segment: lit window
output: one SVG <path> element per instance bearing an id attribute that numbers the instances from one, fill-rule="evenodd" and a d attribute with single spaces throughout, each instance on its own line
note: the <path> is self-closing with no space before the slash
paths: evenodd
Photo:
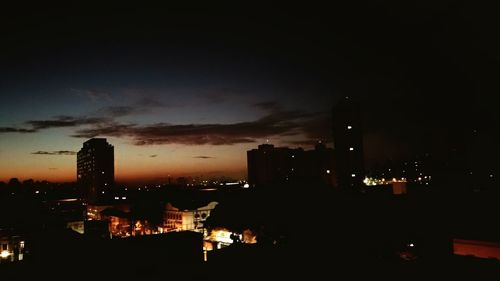
<path id="1" fill-rule="evenodd" d="M 350 151 L 354 151 L 354 148 L 352 147 L 349 148 Z"/>
<path id="2" fill-rule="evenodd" d="M 330 170 L 326 170 L 326 173 L 329 174 L 330 174 L 331 171 Z"/>
<path id="3" fill-rule="evenodd" d="M 356 174 L 351 174 L 351 177 L 354 177 L 352 178 L 356 177 Z"/>
<path id="4" fill-rule="evenodd" d="M 348 125 L 347 128 L 349 130 L 353 129 L 352 128 L 352 126 Z"/>

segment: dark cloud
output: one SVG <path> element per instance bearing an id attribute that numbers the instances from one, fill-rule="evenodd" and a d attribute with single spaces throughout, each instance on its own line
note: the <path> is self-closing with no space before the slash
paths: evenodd
<path id="1" fill-rule="evenodd" d="M 131 137 L 136 145 L 168 144 L 177 143 L 189 145 L 201 145 L 205 144 L 218 145 L 230 145 L 240 143 L 254 143 L 256 139 L 270 136 L 285 135 L 289 136 L 299 134 L 303 122 L 308 119 L 317 115 L 301 111 L 285 111 L 275 110 L 263 117 L 254 121 L 234 123 L 232 124 L 197 124 L 177 125 L 164 123 L 160 123 L 143 126 L 138 126 L 134 124 L 99 124 L 92 128 L 80 129 L 72 136 L 77 137 L 90 138 L 98 136 Z"/>
<path id="2" fill-rule="evenodd" d="M 331 115 L 327 112 L 319 114 L 313 118 L 307 120 L 303 123 L 302 130 L 306 136 L 315 143 L 319 141 L 326 142 L 331 142 L 333 138 L 333 134 L 332 127 L 333 127 Z"/>
<path id="3" fill-rule="evenodd" d="M 83 129 L 77 130 L 75 134 L 71 135 L 72 137 L 83 138 L 90 138 L 95 137 L 100 135 L 103 136 L 113 136 L 120 137 L 129 135 L 133 131 L 136 126 L 135 124 L 120 124 L 113 122 L 109 122 L 111 123 L 99 124 L 95 125 L 93 128 Z"/>
<path id="4" fill-rule="evenodd" d="M 141 113 L 142 109 L 136 107 L 128 106 L 109 106 L 101 108 L 97 111 L 97 115 L 101 116 L 112 117 L 120 117 L 125 116 L 136 113 Z"/>
<path id="5" fill-rule="evenodd" d="M 192 158 L 203 159 L 213 159 L 216 157 L 206 156 L 195 156 Z"/>
<path id="6" fill-rule="evenodd" d="M 149 97 L 143 97 L 137 101 L 137 106 L 143 107 L 147 107 L 151 108 L 156 107 L 165 107 L 168 105 L 156 99 Z"/>
<path id="7" fill-rule="evenodd" d="M 154 158 L 158 156 L 159 155 L 153 154 L 155 155 L 151 155 L 148 157 L 153 158 Z"/>
<path id="8" fill-rule="evenodd" d="M 256 103 L 254 105 L 255 107 L 269 111 L 274 111 L 279 109 L 280 107 L 280 105 L 275 101 L 264 101 L 266 102 L 262 102 Z"/>
<path id="9" fill-rule="evenodd" d="M 73 89 L 69 89 L 74 92 L 78 95 L 89 99 L 93 102 L 100 102 L 105 101 L 103 102 L 108 102 L 112 101 L 111 95 L 108 92 L 97 90 Z"/>
<path id="10" fill-rule="evenodd" d="M 33 133 L 37 131 L 34 129 L 15 128 L 13 127 L 0 127 L 0 133 Z"/>
<path id="11" fill-rule="evenodd" d="M 304 139 L 302 140 L 295 140 L 285 142 L 287 143 L 294 146 L 306 147 L 313 146 L 319 142 L 317 140 L 309 139 Z"/>
<path id="12" fill-rule="evenodd" d="M 61 151 L 39 151 L 33 152 L 30 154 L 41 155 L 74 155 L 78 154 L 74 151 L 69 151 L 63 150 Z"/>
<path id="13" fill-rule="evenodd" d="M 32 126 L 33 130 L 38 131 L 36 130 L 62 127 L 74 127 L 84 125 L 91 125 L 106 122 L 110 119 L 99 117 L 81 117 L 61 116 L 57 116 L 53 119 L 49 120 L 30 120 L 25 123 Z"/>

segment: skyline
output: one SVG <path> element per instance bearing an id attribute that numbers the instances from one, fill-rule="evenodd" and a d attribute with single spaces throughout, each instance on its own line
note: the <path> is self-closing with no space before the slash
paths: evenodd
<path id="1" fill-rule="evenodd" d="M 199 9 L 187 10 L 122 9 L 108 13 L 104 10 L 90 15 L 83 11 L 53 9 L 44 13 L 28 12 L 19 17 L 14 14 L 1 18 L 5 36 L 0 55 L 0 182 L 14 177 L 66 181 L 75 180 L 75 153 L 87 138 L 106 137 L 116 148 L 116 176 L 118 181 L 144 180 L 172 176 L 206 175 L 244 177 L 246 173 L 245 152 L 267 141 L 278 146 L 311 148 L 319 139 L 332 147 L 331 111 L 336 101 L 346 95 L 356 97 L 362 104 L 366 165 L 395 161 L 429 153 L 439 159 L 446 158 L 451 150 L 464 144 L 485 167 L 492 166 L 500 153 L 494 145 L 492 122 L 499 119 L 492 99 L 499 88 L 492 71 L 498 64 L 495 53 L 497 42 L 491 39 L 494 29 L 493 19 L 475 6 L 443 3 L 365 5 L 361 7 L 341 3 L 335 9 L 323 12 L 267 12 L 255 14 L 238 6 L 232 13 Z"/>

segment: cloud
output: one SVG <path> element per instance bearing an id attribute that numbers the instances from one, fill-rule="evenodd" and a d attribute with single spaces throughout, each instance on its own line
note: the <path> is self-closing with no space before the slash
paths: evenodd
<path id="1" fill-rule="evenodd" d="M 45 129 L 61 127 L 74 127 L 84 125 L 89 125 L 101 123 L 109 121 L 109 118 L 97 117 L 76 117 L 68 116 L 62 115 L 64 116 L 57 116 L 53 119 L 47 120 L 30 120 L 25 123 L 31 125 L 33 130 L 36 131 L 41 129 Z"/>
<path id="2" fill-rule="evenodd" d="M 164 107 L 168 106 L 164 103 L 156 99 L 148 97 L 143 97 L 136 102 L 137 106 L 144 107 L 154 108 L 155 107 Z"/>
<path id="3" fill-rule="evenodd" d="M 280 109 L 282 107 L 277 103 L 279 102 L 273 101 L 264 101 L 266 102 L 261 102 L 253 104 L 255 107 L 269 111 L 275 111 Z"/>
<path id="4" fill-rule="evenodd" d="M 151 155 L 148 157 L 154 158 L 158 156 L 159 155 L 153 154 L 155 155 Z"/>
<path id="5" fill-rule="evenodd" d="M 50 170 L 58 170 L 58 168 L 52 167 L 47 168 Z"/>
<path id="6" fill-rule="evenodd" d="M 323 112 L 310 119 L 306 120 L 303 124 L 302 129 L 306 137 L 313 141 L 312 143 L 319 141 L 328 142 L 332 141 L 333 137 L 333 133 L 332 129 L 333 127 L 332 120 L 331 116 L 329 112 Z"/>
<path id="7" fill-rule="evenodd" d="M 114 117 L 112 118 L 125 116 L 136 113 L 141 113 L 143 110 L 141 108 L 129 106 L 105 106 L 107 107 L 100 108 L 97 112 L 96 114 L 100 116 L 112 117 Z"/>
<path id="8" fill-rule="evenodd" d="M 299 133 L 298 130 L 305 119 L 315 116 L 314 114 L 308 113 L 301 111 L 277 111 L 270 113 L 259 119 L 253 121 L 228 124 L 191 124 L 179 125 L 164 123 L 160 123 L 142 126 L 131 124 L 98 124 L 92 128 L 88 128 L 77 130 L 73 137 L 91 138 L 98 136 L 127 137 L 131 137 L 136 145 L 171 144 L 202 145 L 206 144 L 217 145 L 229 145 L 241 143 L 250 143 L 254 142 L 259 138 L 278 135 L 294 135 Z"/>
<path id="9" fill-rule="evenodd" d="M 17 128 L 11 127 L 0 127 L 0 133 L 33 133 L 37 131 L 34 129 Z"/>
<path id="10" fill-rule="evenodd" d="M 192 158 L 203 159 L 213 159 L 216 157 L 206 156 L 195 156 Z"/>
<path id="11" fill-rule="evenodd" d="M 30 120 L 23 123 L 31 126 L 31 128 L 7 127 L 0 127 L 0 133 L 34 133 L 44 129 L 67 127 L 76 127 L 90 125 L 100 128 L 106 126 L 98 126 L 105 124 L 108 126 L 114 126 L 114 120 L 119 117 L 127 116 L 133 114 L 148 113 L 150 108 L 161 107 L 165 107 L 165 104 L 155 99 L 146 97 L 137 101 L 136 104 L 129 106 L 105 106 L 92 113 L 87 116 L 75 116 L 61 115 L 55 116 L 51 119 L 35 120 Z M 72 90 L 83 93 L 95 93 L 91 91 L 76 90 L 72 89 Z M 113 128 L 115 130 L 123 125 L 121 125 Z"/>
<path id="12" fill-rule="evenodd" d="M 77 95 L 85 97 L 89 99 L 93 102 L 107 101 L 108 102 L 112 101 L 111 95 L 108 93 L 103 91 L 95 90 L 75 89 L 71 88 L 70 90 L 76 93 L 77 93 Z"/>
<path id="13" fill-rule="evenodd" d="M 39 151 L 33 152 L 30 154 L 41 155 L 76 155 L 77 153 L 73 151 L 69 151 L 63 150 L 61 151 Z"/>

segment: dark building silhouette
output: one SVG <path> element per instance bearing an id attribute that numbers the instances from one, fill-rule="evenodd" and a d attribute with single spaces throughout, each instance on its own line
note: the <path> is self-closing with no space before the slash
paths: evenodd
<path id="1" fill-rule="evenodd" d="M 110 196 L 114 186 L 114 147 L 107 142 L 105 138 L 94 138 L 84 142 L 82 149 L 77 153 L 77 181 L 83 190 L 83 198 L 89 203 L 95 203 Z"/>
<path id="2" fill-rule="evenodd" d="M 247 151 L 248 177 L 250 186 L 254 187 L 257 186 L 278 185 L 299 184 L 333 185 L 333 149 L 327 147 L 322 144 L 318 144 L 314 150 L 305 151 L 301 148 L 275 147 L 271 144 L 263 144 L 258 146 L 258 149 Z"/>
<path id="3" fill-rule="evenodd" d="M 349 97 L 345 97 L 336 104 L 333 109 L 333 133 L 335 148 L 336 181 L 339 188 L 357 188 L 362 186 L 365 175 L 364 165 L 363 142 L 363 135 L 359 103 L 352 100 Z"/>

